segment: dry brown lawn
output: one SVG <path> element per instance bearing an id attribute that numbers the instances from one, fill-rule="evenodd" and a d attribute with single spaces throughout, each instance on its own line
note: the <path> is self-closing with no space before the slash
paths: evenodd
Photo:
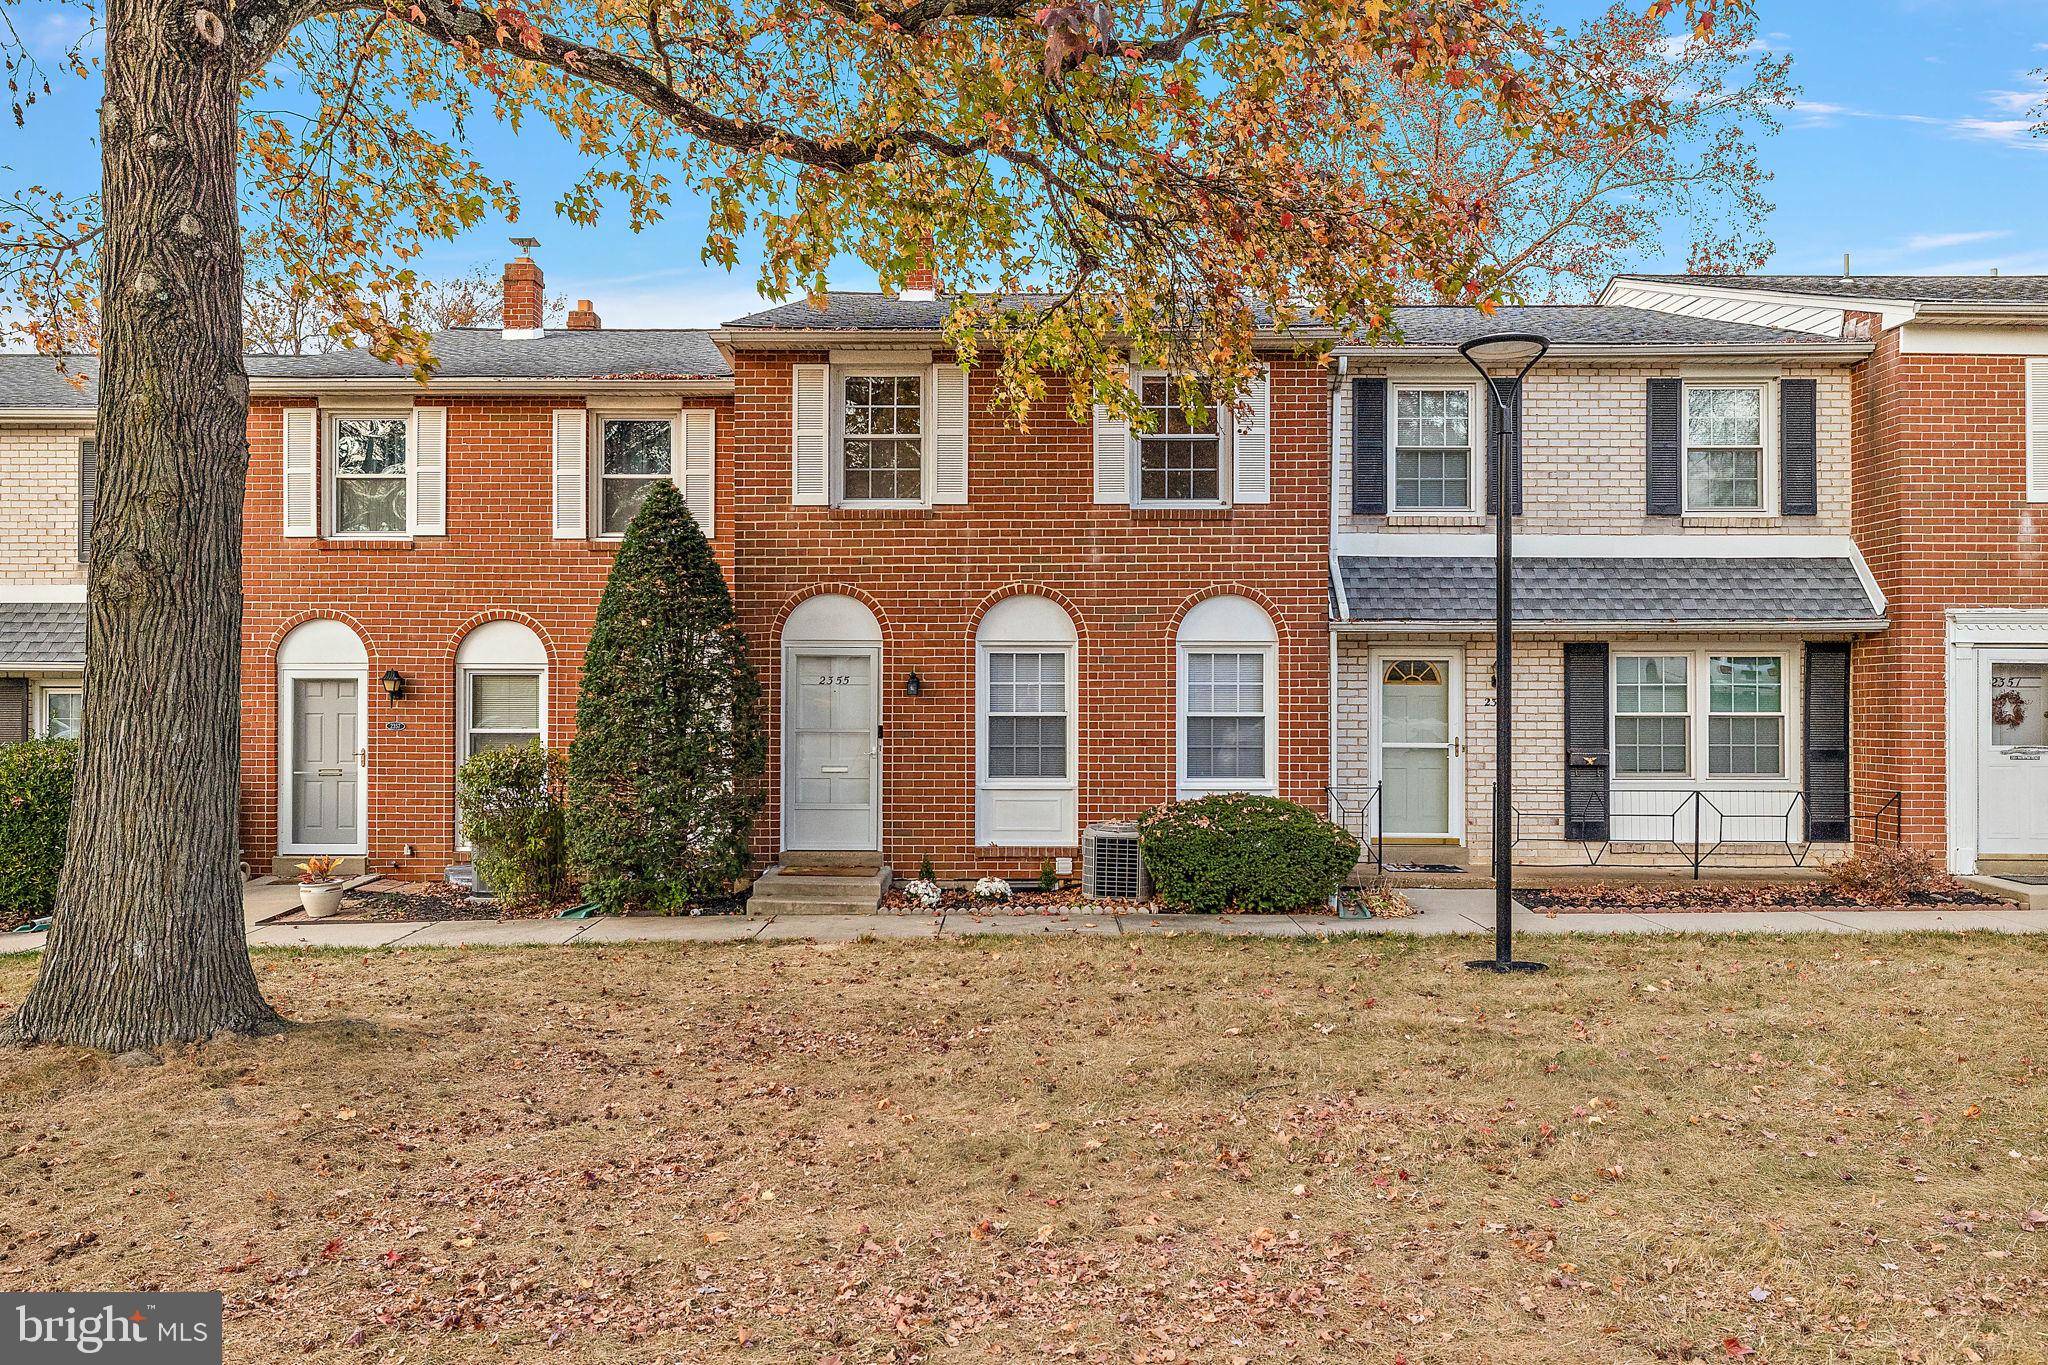
<path id="1" fill-rule="evenodd" d="M 1473 943 L 1059 938 L 880 944 L 259 955 L 267 990 L 302 1026 L 277 1039 L 210 1045 L 140 1070 L 51 1049 L 0 1056 L 0 1288 L 218 1288 L 227 1294 L 229 1361 L 1409 1361 L 2043 1361 L 2048 1352 L 2048 992 L 2048 939 L 1545 940 L 1548 975 L 1502 979 L 1459 970 Z M 0 1002 L 19 999 L 33 964 L 0 964 Z"/>

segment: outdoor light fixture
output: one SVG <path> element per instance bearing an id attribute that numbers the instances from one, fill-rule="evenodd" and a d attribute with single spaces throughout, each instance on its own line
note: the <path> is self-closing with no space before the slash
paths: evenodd
<path id="1" fill-rule="evenodd" d="M 1512 588 L 1514 491 L 1519 483 L 1519 394 L 1523 380 L 1550 346 L 1547 337 L 1524 332 L 1478 336 L 1461 344 L 1459 350 L 1490 388 L 1495 401 L 1488 406 L 1501 417 L 1497 429 L 1489 434 L 1496 453 L 1496 623 L 1495 692 L 1496 727 L 1492 857 L 1495 886 L 1495 956 L 1466 964 L 1472 969 L 1501 972 L 1541 970 L 1545 964 L 1514 960 L 1512 950 L 1513 887 L 1511 853 L 1513 809 L 1512 768 Z M 1513 371 L 1512 377 L 1496 377 L 1495 370 Z"/>
<path id="2" fill-rule="evenodd" d="M 381 678 L 381 684 L 390 701 L 394 703 L 404 695 L 406 686 L 404 677 L 395 669 L 386 669 Z"/>
<path id="3" fill-rule="evenodd" d="M 913 671 L 907 675 L 904 686 L 904 694 L 913 698 L 921 695 L 923 688 L 923 681 L 917 672 Z"/>

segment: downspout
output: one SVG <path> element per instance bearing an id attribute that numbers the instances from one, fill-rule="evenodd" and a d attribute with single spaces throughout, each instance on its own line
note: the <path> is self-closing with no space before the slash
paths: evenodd
<path id="1" fill-rule="evenodd" d="M 1332 377 L 1329 405 L 1329 426 L 1330 430 L 1328 571 L 1330 590 L 1337 605 L 1338 620 L 1349 620 L 1349 604 L 1339 572 L 1335 543 L 1340 525 L 1338 500 L 1340 460 L 1344 457 L 1339 440 L 1339 415 L 1344 387 L 1348 373 L 1348 357 L 1339 355 Z M 1336 620 L 1330 624 L 1328 669 L 1326 695 L 1327 715 L 1326 787 L 1336 787 L 1338 772 L 1339 635 Z M 1330 802 L 1326 791 L 1325 815 L 1330 817 Z"/>

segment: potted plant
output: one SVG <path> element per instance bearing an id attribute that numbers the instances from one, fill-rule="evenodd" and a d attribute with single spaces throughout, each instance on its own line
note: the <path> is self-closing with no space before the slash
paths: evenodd
<path id="1" fill-rule="evenodd" d="M 339 910 L 346 879 L 336 874 L 341 858 L 334 856 L 321 855 L 310 857 L 298 866 L 302 907 L 309 918 L 319 919 L 330 917 Z"/>

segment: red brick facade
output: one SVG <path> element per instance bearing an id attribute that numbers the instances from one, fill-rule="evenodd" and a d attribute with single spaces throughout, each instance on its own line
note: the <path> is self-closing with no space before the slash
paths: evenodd
<path id="1" fill-rule="evenodd" d="M 2025 360 L 2019 357 L 1901 353 L 1899 330 L 1884 331 L 1873 315 L 1850 314 L 1871 327 L 1875 353 L 1855 370 L 1854 536 L 1889 603 L 1890 628 L 1856 647 L 1853 681 L 1853 755 L 1858 836 L 1867 838 L 1884 802 L 1900 792 L 1906 840 L 1939 852 L 1946 842 L 1947 701 L 1944 613 L 1955 608 L 2041 608 L 2048 605 L 2048 543 L 2043 543 L 2044 509 L 2025 500 Z"/>
<path id="2" fill-rule="evenodd" d="M 510 618 L 526 623 L 541 638 L 548 652 L 547 731 L 550 744 L 566 744 L 574 730 L 576 685 L 594 611 L 613 560 L 614 541 L 553 539 L 551 528 L 551 413 L 581 401 L 551 397 L 425 399 L 447 405 L 447 535 L 393 540 L 288 539 L 281 534 L 282 411 L 315 400 L 259 398 L 252 403 L 244 541 L 242 848 L 251 865 L 266 870 L 278 848 L 279 703 L 277 650 L 293 626 L 316 617 L 340 620 L 353 628 L 368 651 L 368 865 L 437 878 L 454 855 L 455 654 L 465 633 L 487 620 Z M 713 406 L 719 413 L 719 471 L 729 469 L 729 404 L 722 400 L 683 399 L 683 407 Z M 389 702 L 375 681 L 389 668 L 405 678 L 405 697 Z M 730 563 L 730 536 L 721 524 L 713 547 Z"/>
<path id="3" fill-rule="evenodd" d="M 826 356 L 740 352 L 735 358 L 734 524 L 737 595 L 771 714 L 781 686 L 779 623 L 801 598 L 822 591 L 843 591 L 868 603 L 883 632 L 883 852 L 902 869 L 929 855 L 942 877 L 1035 874 L 1046 857 L 1076 854 L 1077 847 L 977 849 L 974 813 L 976 719 L 973 672 L 976 623 L 991 604 L 1017 591 L 1040 592 L 1065 606 L 1078 632 L 1079 823 L 1126 817 L 1174 795 L 1176 762 L 1176 628 L 1183 612 L 1204 597 L 1233 592 L 1264 605 L 1278 632 L 1279 794 L 1320 808 L 1327 779 L 1329 389 L 1324 371 L 1309 362 L 1274 359 L 1270 393 L 1272 502 L 1223 510 L 1144 510 L 1092 502 L 1091 429 L 1070 419 L 1060 399 L 1038 405 L 1022 431 L 987 413 L 993 380 L 976 375 L 970 387 L 969 495 L 967 505 L 888 511 L 791 505 L 791 366 Z M 779 848 L 779 745 L 771 736 L 769 795 L 755 846 L 764 859 Z M 904 696 L 904 677 L 914 669 L 923 681 L 922 695 Z"/>
<path id="4" fill-rule="evenodd" d="M 1078 846 L 989 850 L 975 846 L 974 639 L 979 616 L 1008 593 L 1036 591 L 1064 605 L 1077 629 L 1079 822 L 1128 816 L 1175 793 L 1176 625 L 1195 601 L 1229 592 L 1260 602 L 1278 630 L 1278 792 L 1319 807 L 1327 777 L 1329 388 L 1321 368 L 1275 356 L 1270 391 L 1271 503 L 1223 510 L 1151 511 L 1092 503 L 1090 430 L 1053 403 L 1033 412 L 1026 431 L 986 413 L 991 381 L 973 380 L 968 503 L 920 510 L 859 510 L 791 505 L 791 364 L 825 356 L 739 352 L 732 400 L 683 399 L 718 411 L 716 551 L 727 568 L 761 677 L 771 759 L 755 853 L 765 861 L 779 851 L 780 622 L 802 597 L 829 590 L 867 602 L 883 630 L 883 854 L 903 869 L 929 856 L 943 876 L 1035 875 L 1045 858 L 1078 854 Z M 464 634 L 483 621 L 510 616 L 529 625 L 548 649 L 548 742 L 564 746 L 573 735 L 577 679 L 592 617 L 613 557 L 609 541 L 554 539 L 551 528 L 551 412 L 581 402 L 552 396 L 422 399 L 447 404 L 447 535 L 381 542 L 282 536 L 282 409 L 315 403 L 312 395 L 255 402 L 245 530 L 243 849 L 260 869 L 278 852 L 278 646 L 296 623 L 322 617 L 350 624 L 368 651 L 368 865 L 434 877 L 454 855 L 455 653 Z M 388 703 L 375 679 L 394 667 L 405 678 L 405 697 Z M 913 669 L 924 679 L 922 696 L 904 696 L 903 679 Z"/>

